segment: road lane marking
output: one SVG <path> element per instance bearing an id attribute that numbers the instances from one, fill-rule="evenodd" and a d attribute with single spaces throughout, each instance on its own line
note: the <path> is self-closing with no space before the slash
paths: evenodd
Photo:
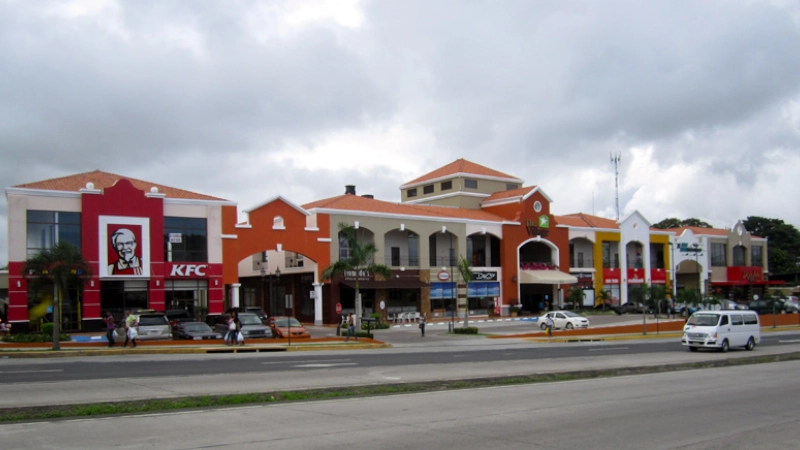
<path id="1" fill-rule="evenodd" d="M 49 373 L 64 372 L 64 369 L 50 369 L 46 370 L 27 370 L 5 371 L 0 371 L 0 374 L 15 374 L 38 373 Z"/>
<path id="2" fill-rule="evenodd" d="M 314 364 L 309 364 L 293 365 L 293 367 L 304 368 L 327 368 L 331 367 L 350 366 L 357 365 L 357 363 L 343 363 L 325 364 L 318 363 Z"/>
<path id="3" fill-rule="evenodd" d="M 622 350 L 626 350 L 630 348 L 626 347 L 613 347 L 611 348 L 598 348 L 588 349 L 588 351 L 609 351 Z"/>
<path id="4" fill-rule="evenodd" d="M 320 360 L 302 360 L 298 361 L 296 360 L 282 361 L 278 361 L 262 362 L 262 364 L 287 364 L 310 363 L 328 363 L 349 362 L 353 360 L 349 359 L 324 359 Z"/>
<path id="5" fill-rule="evenodd" d="M 790 340 L 778 340 L 779 343 L 796 343 L 800 342 L 800 339 L 794 339 Z"/>

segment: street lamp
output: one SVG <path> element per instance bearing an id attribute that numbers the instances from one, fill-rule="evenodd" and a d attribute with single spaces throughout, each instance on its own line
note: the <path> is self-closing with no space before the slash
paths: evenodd
<path id="1" fill-rule="evenodd" d="M 261 284 L 260 288 L 261 292 L 261 307 L 265 309 L 264 295 L 265 293 L 264 284 L 266 273 L 266 271 L 262 264 L 262 267 L 260 268 Z"/>

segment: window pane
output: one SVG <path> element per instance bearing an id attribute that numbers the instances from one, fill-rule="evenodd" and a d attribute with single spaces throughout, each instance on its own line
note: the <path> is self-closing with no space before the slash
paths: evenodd
<path id="1" fill-rule="evenodd" d="M 44 223 L 55 223 L 54 213 L 50 211 L 45 211 L 27 210 L 27 222 L 29 223 L 33 222 Z"/>

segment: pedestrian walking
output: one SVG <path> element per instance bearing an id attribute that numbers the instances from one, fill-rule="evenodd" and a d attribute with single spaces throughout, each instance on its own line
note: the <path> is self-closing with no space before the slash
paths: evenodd
<path id="1" fill-rule="evenodd" d="M 421 332 L 421 337 L 425 337 L 425 329 L 426 323 L 425 319 L 425 315 L 424 313 L 420 316 L 419 323 L 419 328 Z"/>
<path id="2" fill-rule="evenodd" d="M 351 313 L 352 314 L 348 314 L 347 324 L 347 328 L 346 341 L 350 341 L 349 340 L 351 334 L 351 332 L 357 342 L 358 339 L 355 333 L 355 318 L 353 314 Z"/>
<path id="3" fill-rule="evenodd" d="M 236 325 L 234 319 L 236 313 L 232 312 L 227 320 L 227 324 L 228 330 L 225 335 L 225 345 L 234 345 L 236 341 L 237 335 Z"/>
<path id="4" fill-rule="evenodd" d="M 136 340 L 138 336 L 138 322 L 137 317 L 128 310 L 126 312 L 127 316 L 125 320 L 126 334 L 126 338 L 123 347 L 127 347 L 128 342 L 132 342 L 132 346 L 134 349 L 137 345 Z"/>
<path id="5" fill-rule="evenodd" d="M 546 315 L 546 333 L 550 339 L 552 337 L 552 333 L 553 325 L 554 325 L 553 320 L 550 314 Z"/>
<path id="6" fill-rule="evenodd" d="M 235 339 L 234 343 L 238 343 L 238 344 L 243 346 L 245 344 L 243 334 L 241 328 L 242 328 L 240 319 L 235 311 L 234 316 L 235 334 L 234 339 Z"/>
<path id="7" fill-rule="evenodd" d="M 116 333 L 115 328 L 116 328 L 115 324 L 114 319 L 110 311 L 107 311 L 104 320 L 107 329 L 106 334 L 107 339 L 109 348 L 113 347 L 115 342 Z"/>

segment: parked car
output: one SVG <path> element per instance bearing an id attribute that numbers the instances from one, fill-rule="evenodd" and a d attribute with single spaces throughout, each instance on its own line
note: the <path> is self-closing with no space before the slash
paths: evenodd
<path id="1" fill-rule="evenodd" d="M 256 315 L 261 321 L 264 325 L 267 325 L 267 316 L 263 309 L 259 307 L 245 307 L 244 312 L 252 313 Z"/>
<path id="2" fill-rule="evenodd" d="M 185 310 L 181 309 L 177 309 L 173 310 L 166 310 L 165 314 L 171 326 L 174 328 L 178 326 L 178 324 L 185 322 L 191 322 L 196 321 L 195 317 L 189 312 Z"/>
<path id="3" fill-rule="evenodd" d="M 238 315 L 242 328 L 242 334 L 245 339 L 252 338 L 267 338 L 272 336 L 272 331 L 270 327 L 263 324 L 256 314 L 245 312 L 240 312 Z M 228 319 L 231 315 L 227 313 L 217 316 L 214 329 L 224 336 L 228 331 Z"/>
<path id="4" fill-rule="evenodd" d="M 783 306 L 784 304 L 784 309 L 787 313 L 791 313 L 796 314 L 800 311 L 800 301 L 796 296 L 791 296 L 784 299 Z"/>
<path id="5" fill-rule="evenodd" d="M 164 313 L 158 312 L 153 312 L 141 310 L 139 314 L 133 313 L 137 317 L 138 327 L 137 329 L 138 333 L 137 340 L 143 340 L 171 339 L 172 335 L 171 327 Z M 119 334 L 116 341 L 125 341 L 125 332 Z"/>
<path id="6" fill-rule="evenodd" d="M 267 319 L 268 324 L 272 332 L 272 337 L 282 339 L 288 337 L 291 330 L 291 338 L 311 338 L 310 334 L 306 328 L 294 317 L 279 316 L 275 317 L 271 317 Z"/>
<path id="7" fill-rule="evenodd" d="M 771 314 L 773 313 L 780 314 L 785 312 L 784 305 L 783 301 L 779 299 L 760 299 L 758 300 L 752 300 L 749 305 L 749 309 L 755 311 L 759 314 Z"/>
<path id="8" fill-rule="evenodd" d="M 537 322 L 542 330 L 546 329 L 546 319 L 549 315 L 552 319 L 554 329 L 562 329 L 585 328 L 589 328 L 589 320 L 586 318 L 571 311 L 551 311 L 539 317 Z"/>
<path id="9" fill-rule="evenodd" d="M 173 338 L 177 340 L 211 340 L 222 339 L 222 335 L 219 333 L 211 329 L 206 323 L 200 322 L 180 322 L 173 330 Z"/>
<path id="10" fill-rule="evenodd" d="M 613 310 L 619 315 L 627 313 L 632 313 L 641 314 L 650 312 L 650 309 L 646 307 L 643 303 L 639 302 L 630 302 L 630 301 L 620 306 L 614 307 Z"/>

